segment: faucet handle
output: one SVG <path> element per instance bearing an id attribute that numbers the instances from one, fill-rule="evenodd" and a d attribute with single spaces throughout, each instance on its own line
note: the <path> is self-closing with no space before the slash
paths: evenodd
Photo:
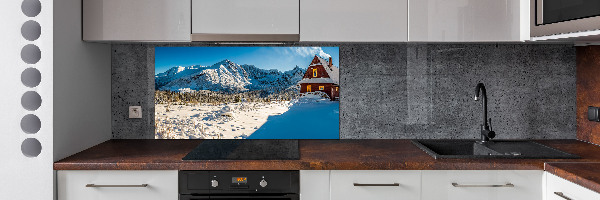
<path id="1" fill-rule="evenodd" d="M 492 124 L 492 120 L 493 119 L 489 118 L 489 125 L 490 131 L 493 131 Z"/>
<path id="2" fill-rule="evenodd" d="M 491 139 L 495 138 L 496 134 L 495 131 L 490 131 L 487 133 L 487 137 L 490 139 Z"/>

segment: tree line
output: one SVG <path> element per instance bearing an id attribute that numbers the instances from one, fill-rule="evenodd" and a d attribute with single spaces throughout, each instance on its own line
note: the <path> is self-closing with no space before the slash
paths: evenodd
<path id="1" fill-rule="evenodd" d="M 234 93 L 230 93 L 210 91 L 205 90 L 188 92 L 170 91 L 165 91 L 155 90 L 155 104 L 164 104 L 179 105 L 196 104 L 207 103 L 216 105 L 225 103 L 252 102 L 290 101 L 299 97 L 298 91 L 293 89 L 289 89 L 275 92 L 268 92 L 263 90 Z"/>

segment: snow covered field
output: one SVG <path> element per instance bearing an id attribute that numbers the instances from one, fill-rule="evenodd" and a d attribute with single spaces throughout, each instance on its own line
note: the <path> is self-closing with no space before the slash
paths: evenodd
<path id="1" fill-rule="evenodd" d="M 155 106 L 155 116 L 156 138 L 165 139 L 240 139 L 245 138 L 251 134 L 265 123 L 270 115 L 279 115 L 287 111 L 290 104 L 289 101 L 262 103 L 235 103 L 216 105 L 209 104 L 187 105 L 170 105 L 167 112 L 167 104 L 159 104 Z"/>
<path id="2" fill-rule="evenodd" d="M 156 104 L 155 109 L 156 139 L 286 139 L 339 139 L 339 102 L 331 101 L 325 99 L 305 97 L 299 100 L 287 101 L 274 101 L 269 103 L 245 102 L 216 105 L 210 104 L 184 105 L 176 105 Z"/>

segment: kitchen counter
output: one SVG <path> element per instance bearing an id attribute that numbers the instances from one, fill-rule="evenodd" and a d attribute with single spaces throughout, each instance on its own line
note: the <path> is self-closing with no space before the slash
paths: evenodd
<path id="1" fill-rule="evenodd" d="M 550 173 L 567 180 L 582 186 L 596 192 L 600 193 L 600 171 L 597 169 L 600 169 L 600 163 L 596 162 L 591 163 L 581 162 L 553 162 L 545 164 L 545 170 Z"/>
<path id="2" fill-rule="evenodd" d="M 440 159 L 436 160 L 407 140 L 299 140 L 300 160 L 218 160 L 182 161 L 183 157 L 197 146 L 203 140 L 110 140 L 54 163 L 54 170 L 544 170 L 589 189 L 600 193 L 600 172 L 595 169 L 600 169 L 600 146 L 576 140 L 536 140 L 536 142 L 573 154 L 579 155 L 581 159 Z"/>
<path id="3" fill-rule="evenodd" d="M 414 145 L 408 140 L 303 140 L 299 141 L 300 151 L 300 160 L 217 160 L 183 161 L 182 158 L 203 140 L 110 140 L 69 157 L 54 163 L 54 170 L 543 170 L 545 162 L 600 162 L 600 147 L 595 145 L 575 140 L 537 140 L 536 142 L 564 151 L 579 155 L 582 159 L 442 159 L 436 160 Z"/>

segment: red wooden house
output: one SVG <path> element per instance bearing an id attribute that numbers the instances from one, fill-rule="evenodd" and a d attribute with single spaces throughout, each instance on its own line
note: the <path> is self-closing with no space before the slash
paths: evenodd
<path id="1" fill-rule="evenodd" d="M 302 80 L 298 83 L 300 86 L 300 93 L 315 93 L 322 92 L 328 95 L 328 96 L 332 101 L 339 100 L 339 68 L 333 65 L 331 56 L 328 61 L 316 55 L 315 55 L 307 70 L 304 75 Z"/>

